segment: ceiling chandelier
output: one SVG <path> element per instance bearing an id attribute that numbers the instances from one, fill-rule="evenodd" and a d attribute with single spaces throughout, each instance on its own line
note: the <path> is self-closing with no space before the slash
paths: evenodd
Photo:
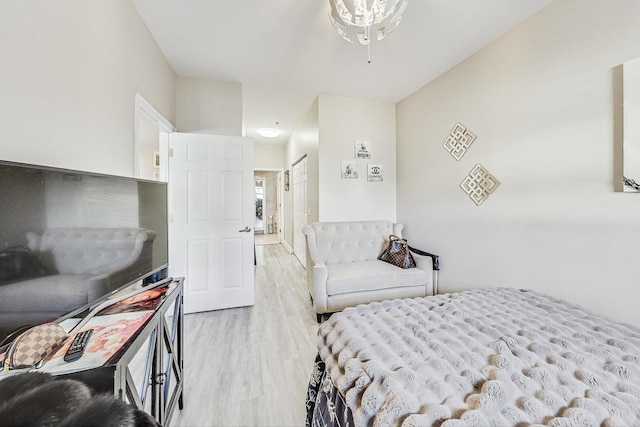
<path id="1" fill-rule="evenodd" d="M 355 38 L 363 45 L 368 46 L 368 62 L 371 63 L 371 39 L 374 35 L 377 41 L 382 40 L 399 25 L 402 15 L 406 8 L 408 0 L 329 0 L 331 7 L 330 20 L 336 31 L 346 40 L 350 42 Z"/>

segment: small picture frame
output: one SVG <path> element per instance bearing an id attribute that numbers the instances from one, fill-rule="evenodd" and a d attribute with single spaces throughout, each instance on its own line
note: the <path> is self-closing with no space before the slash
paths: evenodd
<path id="1" fill-rule="evenodd" d="M 367 181 L 372 182 L 382 182 L 383 180 L 383 165 L 381 164 L 368 164 L 367 167 Z"/>
<path id="2" fill-rule="evenodd" d="M 154 151 L 154 155 L 153 162 L 154 167 L 159 168 L 160 166 L 160 154 L 158 151 Z"/>
<path id="3" fill-rule="evenodd" d="M 341 164 L 341 179 L 358 179 L 358 165 L 356 161 L 350 160 L 343 160 Z"/>
<path id="4" fill-rule="evenodd" d="M 354 159 L 371 159 L 371 143 L 368 141 L 355 141 L 354 146 Z"/>

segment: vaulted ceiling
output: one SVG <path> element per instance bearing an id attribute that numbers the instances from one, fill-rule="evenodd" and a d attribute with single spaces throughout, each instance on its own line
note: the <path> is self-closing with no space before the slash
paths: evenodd
<path id="1" fill-rule="evenodd" d="M 346 42 L 334 30 L 328 18 L 330 7 L 328 0 L 133 0 L 147 26 L 177 75 L 241 83 L 243 87 L 243 120 L 246 136 L 253 137 L 257 143 L 285 143 L 301 116 L 320 93 L 397 102 L 445 72 L 549 4 L 554 0 L 410 0 L 400 26 L 384 40 L 371 44 L 372 63 L 367 62 L 367 47 Z M 257 130 L 264 127 L 277 127 L 284 133 L 273 141 L 257 136 Z"/>

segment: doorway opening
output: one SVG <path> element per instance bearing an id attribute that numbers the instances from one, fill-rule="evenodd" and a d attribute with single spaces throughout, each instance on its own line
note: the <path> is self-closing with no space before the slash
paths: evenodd
<path id="1" fill-rule="evenodd" d="M 256 245 L 269 244 L 278 244 L 282 242 L 283 232 L 283 206 L 282 181 L 283 171 L 280 169 L 256 169 L 254 172 L 255 196 L 255 220 L 254 225 L 255 241 Z"/>

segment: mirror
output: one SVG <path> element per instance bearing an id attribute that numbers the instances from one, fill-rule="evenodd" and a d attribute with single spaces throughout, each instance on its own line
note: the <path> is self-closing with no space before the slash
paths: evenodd
<path id="1" fill-rule="evenodd" d="M 266 204 L 266 178 L 262 177 L 255 177 L 255 228 L 254 226 L 255 231 L 265 233 L 264 208 Z"/>
<path id="2" fill-rule="evenodd" d="M 640 191 L 640 58 L 623 63 L 623 130 L 624 134 L 623 139 L 623 178 L 624 182 L 623 191 L 628 192 L 636 192 Z"/>

